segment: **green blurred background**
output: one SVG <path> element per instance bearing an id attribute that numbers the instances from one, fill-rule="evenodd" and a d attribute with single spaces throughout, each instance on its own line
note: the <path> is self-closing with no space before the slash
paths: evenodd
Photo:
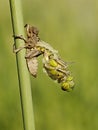
<path id="1" fill-rule="evenodd" d="M 53 0 L 22 0 L 24 23 L 28 23 L 34 25 L 38 27 L 40 31 L 40 37 L 45 41 L 51 44 L 54 48 L 58 50 L 62 58 L 66 61 L 74 61 L 74 64 L 70 65 L 70 69 L 74 77 L 75 83 L 75 88 L 72 92 L 68 93 L 61 90 L 59 85 L 55 83 L 47 76 L 43 73 L 42 68 L 41 58 L 39 58 L 39 67 L 37 80 L 31 77 L 32 85 L 32 90 L 35 119 L 36 130 L 93 130 L 98 130 L 98 83 L 98 47 L 98 12 L 98 0 L 59 0 L 61 1 Z M 11 19 L 10 15 L 9 0 L 5 0 L 0 3 L 0 130 L 23 130 L 21 109 L 18 83 L 16 63 L 15 55 L 12 51 L 13 42 L 12 33 Z"/>

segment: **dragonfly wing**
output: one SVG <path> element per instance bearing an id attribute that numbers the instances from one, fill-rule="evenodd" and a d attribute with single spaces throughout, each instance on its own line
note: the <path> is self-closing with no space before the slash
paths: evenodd
<path id="1" fill-rule="evenodd" d="M 37 77 L 38 66 L 38 62 L 36 57 L 31 58 L 33 59 L 26 59 L 27 63 L 27 65 L 28 69 L 32 76 L 33 74 L 33 77 Z"/>

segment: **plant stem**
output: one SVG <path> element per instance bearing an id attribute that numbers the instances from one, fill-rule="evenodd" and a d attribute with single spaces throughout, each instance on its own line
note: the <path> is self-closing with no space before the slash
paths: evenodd
<path id="1" fill-rule="evenodd" d="M 16 55 L 17 68 L 19 81 L 19 85 L 20 95 L 22 111 L 23 121 L 24 130 L 35 130 L 34 121 L 33 105 L 32 101 L 31 86 L 29 74 L 26 63 L 25 58 L 25 49 L 22 50 L 18 53 Z M 24 37 L 24 29 L 23 18 L 20 0 L 9 0 L 10 6 L 11 16 L 12 22 L 13 34 L 16 35 L 23 35 Z M 19 48 L 19 47 L 24 45 L 24 42 L 21 40 L 15 40 L 15 47 L 18 48 Z"/>

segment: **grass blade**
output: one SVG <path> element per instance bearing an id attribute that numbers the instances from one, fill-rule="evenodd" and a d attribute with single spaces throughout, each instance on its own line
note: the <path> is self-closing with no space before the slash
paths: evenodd
<path id="1" fill-rule="evenodd" d="M 20 95 L 22 111 L 23 121 L 24 126 L 24 130 L 35 130 L 34 121 L 33 105 L 32 100 L 31 87 L 29 74 L 26 64 L 25 57 L 24 59 L 25 55 L 25 49 L 22 50 L 18 53 L 16 55 L 17 69 L 18 73 L 19 85 Z M 9 0 L 10 6 L 11 16 L 12 22 L 13 34 L 16 35 L 23 35 L 24 37 L 24 31 L 23 16 L 22 11 L 21 4 L 20 0 Z M 20 40 L 16 40 L 15 43 L 16 48 L 20 48 L 19 47 L 24 45 L 24 42 Z"/>

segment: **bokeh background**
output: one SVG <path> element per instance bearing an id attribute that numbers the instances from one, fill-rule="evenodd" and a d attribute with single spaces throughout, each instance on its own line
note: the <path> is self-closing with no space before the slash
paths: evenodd
<path id="1" fill-rule="evenodd" d="M 70 69 L 74 77 L 75 84 L 75 88 L 72 92 L 68 93 L 61 90 L 59 85 L 55 83 L 47 76 L 43 73 L 42 69 L 42 65 L 41 58 L 39 58 L 39 67 L 37 80 L 32 77 L 31 76 L 33 101 L 34 109 L 36 130 L 93 130 L 98 130 L 98 68 L 98 1 L 96 0 L 42 0 L 22 0 L 23 11 L 24 23 L 28 23 L 34 25 L 38 27 L 40 31 L 40 37 L 45 41 L 51 44 L 54 48 L 58 50 L 62 58 L 66 61 L 74 61 L 75 63 L 70 65 Z M 12 31 L 9 2 L 8 0 L 3 0 L 5 1 L 0 2 L 0 130 L 23 130 L 22 117 L 21 111 L 19 90 L 18 83 L 16 63 L 15 54 L 13 54 L 12 49 L 13 44 Z"/>

